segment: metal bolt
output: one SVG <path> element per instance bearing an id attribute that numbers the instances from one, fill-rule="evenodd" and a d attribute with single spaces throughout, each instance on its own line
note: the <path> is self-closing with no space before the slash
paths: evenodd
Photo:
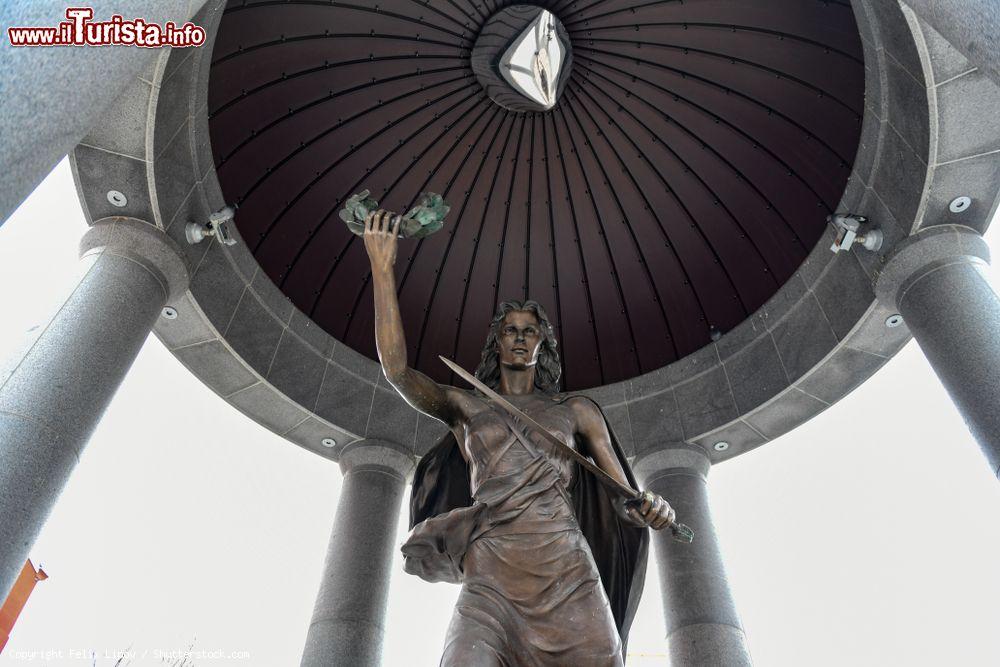
<path id="1" fill-rule="evenodd" d="M 949 205 L 949 210 L 953 213 L 961 213 L 967 210 L 971 205 L 972 201 L 970 197 L 966 196 L 960 196 L 951 201 Z"/>
<path id="2" fill-rule="evenodd" d="M 169 320 L 173 320 L 177 318 L 178 314 L 177 310 L 173 307 L 167 306 L 162 309 L 161 313 L 164 318 Z"/>
<path id="3" fill-rule="evenodd" d="M 106 196 L 108 201 L 113 205 L 117 207 L 124 207 L 128 204 L 126 196 L 122 192 L 115 190 L 109 190 Z"/>
<path id="4" fill-rule="evenodd" d="M 321 440 L 324 447 L 331 448 L 335 447 L 337 443 L 335 439 L 331 438 L 325 438 Z"/>
<path id="5" fill-rule="evenodd" d="M 898 314 L 893 314 L 888 317 L 885 321 L 886 326 L 890 328 L 894 328 L 899 326 L 903 323 L 903 319 L 902 315 Z"/>
<path id="6" fill-rule="evenodd" d="M 720 441 L 713 445 L 714 450 L 721 452 L 728 450 L 731 444 L 725 441 Z"/>

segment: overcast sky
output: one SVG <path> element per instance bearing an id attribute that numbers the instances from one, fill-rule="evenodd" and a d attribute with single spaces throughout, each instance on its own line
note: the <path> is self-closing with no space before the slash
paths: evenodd
<path id="1" fill-rule="evenodd" d="M 199 382 L 151 336 L 103 419 L 30 555 L 51 577 L 37 586 L 0 660 L 0 665 L 113 665 L 112 653 L 131 647 L 138 655 L 132 665 L 161 665 L 156 651 L 204 650 L 194 665 L 298 665 L 311 613 L 342 479 L 336 464 L 305 451 L 250 421 Z M 757 667 L 872 665 L 1000 665 L 1000 520 L 1000 486 L 915 343 L 911 343 L 870 381 L 821 415 L 786 436 L 717 467 L 710 476 L 712 508 L 736 599 Z M 0 357 L 14 353 L 28 329 L 44 322 L 77 279 L 76 246 L 86 226 L 66 160 L 0 230 Z M 425 583 L 404 573 L 399 558 L 393 565 L 385 665 L 436 665 L 458 586 Z M 629 644 L 631 665 L 665 665 L 658 573 L 651 560 L 646 588 Z M 1000 257 L 997 232 L 986 235 Z M 397 544 L 403 542 L 406 527 L 401 521 Z"/>

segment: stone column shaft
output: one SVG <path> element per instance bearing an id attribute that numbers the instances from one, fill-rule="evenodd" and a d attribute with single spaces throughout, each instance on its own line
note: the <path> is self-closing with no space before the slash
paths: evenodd
<path id="1" fill-rule="evenodd" d="M 48 174 L 101 120 L 102 113 L 131 85 L 138 83 L 137 77 L 163 50 L 130 46 L 70 47 L 12 47 L 5 33 L 0 49 L 3 65 L 0 69 L 0 134 L 4 139 L 4 149 L 0 154 L 0 226 Z M 88 7 L 94 10 L 93 21 L 107 21 L 116 13 L 127 19 L 141 18 L 150 23 L 163 24 L 170 20 L 181 26 L 206 0 L 157 0 L 97 0 L 77 4 L 53 0 L 8 0 L 0 4 L 0 23 L 5 31 L 10 26 L 54 27 L 66 20 L 66 7 Z"/>
<path id="2" fill-rule="evenodd" d="M 29 551 L 93 431 L 171 294 L 187 289 L 188 271 L 173 242 L 151 225 L 133 219 L 117 218 L 99 222 L 86 233 L 80 248 L 86 274 L 20 360 L 14 360 L 0 376 L 0 580 L 0 599 L 5 598 L 28 556 Z"/>
<path id="3" fill-rule="evenodd" d="M 990 284 L 986 273 L 989 257 L 988 247 L 979 234 L 968 228 L 956 226 L 930 227 L 902 242 L 877 278 L 876 291 L 882 303 L 899 312 L 977 440 L 994 473 L 1000 476 L 1000 327 L 1000 298 Z"/>
<path id="4" fill-rule="evenodd" d="M 328 665 L 350 665 L 354 667 L 377 667 L 380 663 L 392 562 L 401 504 L 406 480 L 414 466 L 413 456 L 402 446 L 375 440 L 362 440 L 348 445 L 340 455 L 340 463 L 344 476 L 320 586 L 301 662 L 303 667 L 324 667 Z"/>
<path id="5" fill-rule="evenodd" d="M 663 496 L 677 512 L 678 520 L 690 526 L 696 534 L 692 544 L 676 542 L 666 530 L 653 532 L 654 553 L 660 576 L 669 660 L 672 667 L 700 667 L 704 665 L 747 666 L 752 664 L 744 633 L 728 584 L 721 554 L 710 515 L 706 479 L 710 464 L 706 455 L 698 449 L 679 447 L 657 451 L 641 457 L 633 468 L 645 488 Z"/>
<path id="6" fill-rule="evenodd" d="M 947 40 L 975 66 L 979 68 L 996 83 L 1000 86 L 1000 49 L 996 46 L 1000 40 L 1000 4 L 993 0 L 903 0 L 920 18 L 932 27 Z"/>

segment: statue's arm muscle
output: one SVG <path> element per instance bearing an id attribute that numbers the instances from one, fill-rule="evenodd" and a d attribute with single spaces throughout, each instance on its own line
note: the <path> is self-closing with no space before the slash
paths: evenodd
<path id="1" fill-rule="evenodd" d="M 390 214 L 380 209 L 366 217 L 365 243 L 371 260 L 375 315 L 375 332 L 378 355 L 386 379 L 412 407 L 451 426 L 455 426 L 460 414 L 460 392 L 453 388 L 440 385 L 422 373 L 408 366 L 405 338 L 396 290 L 394 267 L 396 252 L 398 221 L 393 225 L 389 225 Z"/>
<path id="2" fill-rule="evenodd" d="M 631 486 L 613 448 L 606 422 L 601 412 L 593 402 L 585 398 L 575 397 L 568 400 L 576 417 L 576 430 L 581 442 L 583 454 L 591 457 L 598 466 L 616 480 L 626 486 Z"/>
<path id="3" fill-rule="evenodd" d="M 582 453 L 590 456 L 599 467 L 625 486 L 631 486 L 611 442 L 610 434 L 603 415 L 597 405 L 587 398 L 576 397 L 569 400 L 576 416 L 576 433 L 582 441 Z M 675 513 L 666 500 L 656 494 L 647 493 L 640 504 L 625 504 L 620 496 L 614 500 L 615 509 L 623 516 L 637 525 L 661 529 L 671 524 L 675 518 Z"/>

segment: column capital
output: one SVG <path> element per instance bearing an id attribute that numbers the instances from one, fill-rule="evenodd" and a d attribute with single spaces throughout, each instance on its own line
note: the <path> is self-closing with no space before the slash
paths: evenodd
<path id="1" fill-rule="evenodd" d="M 990 260 L 989 247 L 977 231 L 960 225 L 940 225 L 926 228 L 900 242 L 879 272 L 875 282 L 876 297 L 886 306 L 897 310 L 908 288 L 919 279 L 938 268 L 955 263 L 988 264 Z"/>
<path id="2" fill-rule="evenodd" d="M 676 443 L 663 448 L 650 451 L 638 456 L 632 467 L 634 473 L 643 485 L 647 485 L 653 480 L 670 471 L 677 474 L 693 474 L 706 479 L 711 466 L 711 462 L 706 452 L 699 447 L 682 443 Z"/>
<path id="3" fill-rule="evenodd" d="M 122 216 L 114 216 L 97 220 L 84 235 L 80 243 L 80 258 L 101 252 L 125 257 L 138 263 L 151 273 L 160 283 L 164 290 L 166 303 L 173 301 L 187 290 L 190 279 L 190 271 L 180 247 L 156 226 L 139 219 Z"/>
<path id="4" fill-rule="evenodd" d="M 344 474 L 361 470 L 378 470 L 399 476 L 402 480 L 406 480 L 415 468 L 416 462 L 413 452 L 404 446 L 390 441 L 374 439 L 361 439 L 348 444 L 339 452 L 338 462 Z"/>

